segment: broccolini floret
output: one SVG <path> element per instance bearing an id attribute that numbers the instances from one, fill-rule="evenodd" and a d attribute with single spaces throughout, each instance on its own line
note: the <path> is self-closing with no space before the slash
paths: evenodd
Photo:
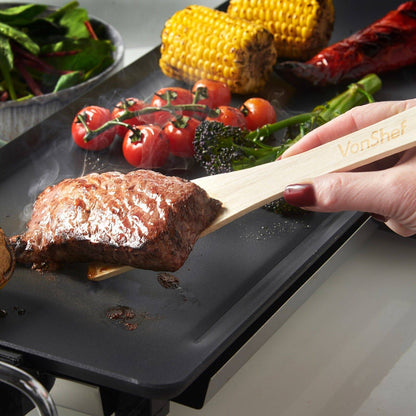
<path id="1" fill-rule="evenodd" d="M 238 127 L 227 126 L 217 121 L 203 121 L 197 128 L 194 141 L 195 159 L 205 170 L 209 174 L 223 173 L 241 169 L 248 167 L 257 165 L 275 160 L 283 151 L 287 146 L 280 146 L 272 147 L 262 142 L 259 134 L 252 134 Z"/>

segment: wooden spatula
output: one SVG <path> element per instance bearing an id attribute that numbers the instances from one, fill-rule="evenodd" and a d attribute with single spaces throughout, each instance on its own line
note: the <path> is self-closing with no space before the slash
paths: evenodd
<path id="1" fill-rule="evenodd" d="M 256 209 L 282 196 L 286 185 L 304 182 L 311 178 L 332 172 L 352 170 L 412 147 L 416 144 L 416 106 L 373 125 L 298 155 L 252 168 L 228 173 L 199 178 L 193 181 L 206 190 L 210 196 L 219 200 L 223 203 L 223 208 L 218 217 L 200 236 L 206 235 L 216 230 L 251 211 Z M 97 264 L 90 264 L 88 274 L 88 278 L 92 280 L 102 280 L 121 273 L 130 269 L 129 267 L 118 267 L 113 265 Z"/>

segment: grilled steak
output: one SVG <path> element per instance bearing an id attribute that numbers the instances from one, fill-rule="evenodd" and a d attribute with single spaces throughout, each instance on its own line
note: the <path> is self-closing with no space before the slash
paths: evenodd
<path id="1" fill-rule="evenodd" d="M 209 197 L 205 191 L 193 183 L 177 177 L 169 177 L 150 170 L 137 170 L 126 174 L 111 172 L 99 174 L 95 173 L 73 179 L 66 179 L 56 185 L 46 188 L 38 197 L 34 204 L 32 216 L 23 235 L 16 236 L 11 239 L 15 249 L 16 261 L 23 263 L 30 263 L 37 269 L 51 269 L 62 263 L 97 261 L 154 270 L 175 271 L 183 265 L 199 235 L 216 218 L 222 203 Z"/>
<path id="2" fill-rule="evenodd" d="M 2 229 L 0 227 L 0 289 L 8 282 L 12 275 L 14 270 L 15 263 L 15 259 L 12 248 L 8 239 Z"/>

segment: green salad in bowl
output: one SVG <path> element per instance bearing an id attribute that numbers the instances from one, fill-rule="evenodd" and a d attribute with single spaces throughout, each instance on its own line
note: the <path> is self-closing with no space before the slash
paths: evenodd
<path id="1" fill-rule="evenodd" d="M 114 70 L 121 61 L 124 50 L 123 42 L 117 30 L 99 19 L 89 16 L 87 11 L 76 1 L 72 1 L 60 8 L 34 3 L 27 4 L 9 3 L 0 4 L 0 139 L 7 142 L 82 94 Z"/>

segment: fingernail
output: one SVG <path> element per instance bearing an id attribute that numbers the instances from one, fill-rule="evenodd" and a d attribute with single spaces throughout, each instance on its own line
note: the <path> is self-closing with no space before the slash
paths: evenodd
<path id="1" fill-rule="evenodd" d="M 287 203 L 291 205 L 299 207 L 303 207 L 314 206 L 316 202 L 314 187 L 310 184 L 294 184 L 292 185 L 288 185 L 285 190 L 283 196 Z"/>
<path id="2" fill-rule="evenodd" d="M 371 217 L 375 219 L 375 220 L 380 222 L 384 222 L 384 223 L 388 221 L 388 218 L 382 215 L 373 213 L 369 213 Z"/>

